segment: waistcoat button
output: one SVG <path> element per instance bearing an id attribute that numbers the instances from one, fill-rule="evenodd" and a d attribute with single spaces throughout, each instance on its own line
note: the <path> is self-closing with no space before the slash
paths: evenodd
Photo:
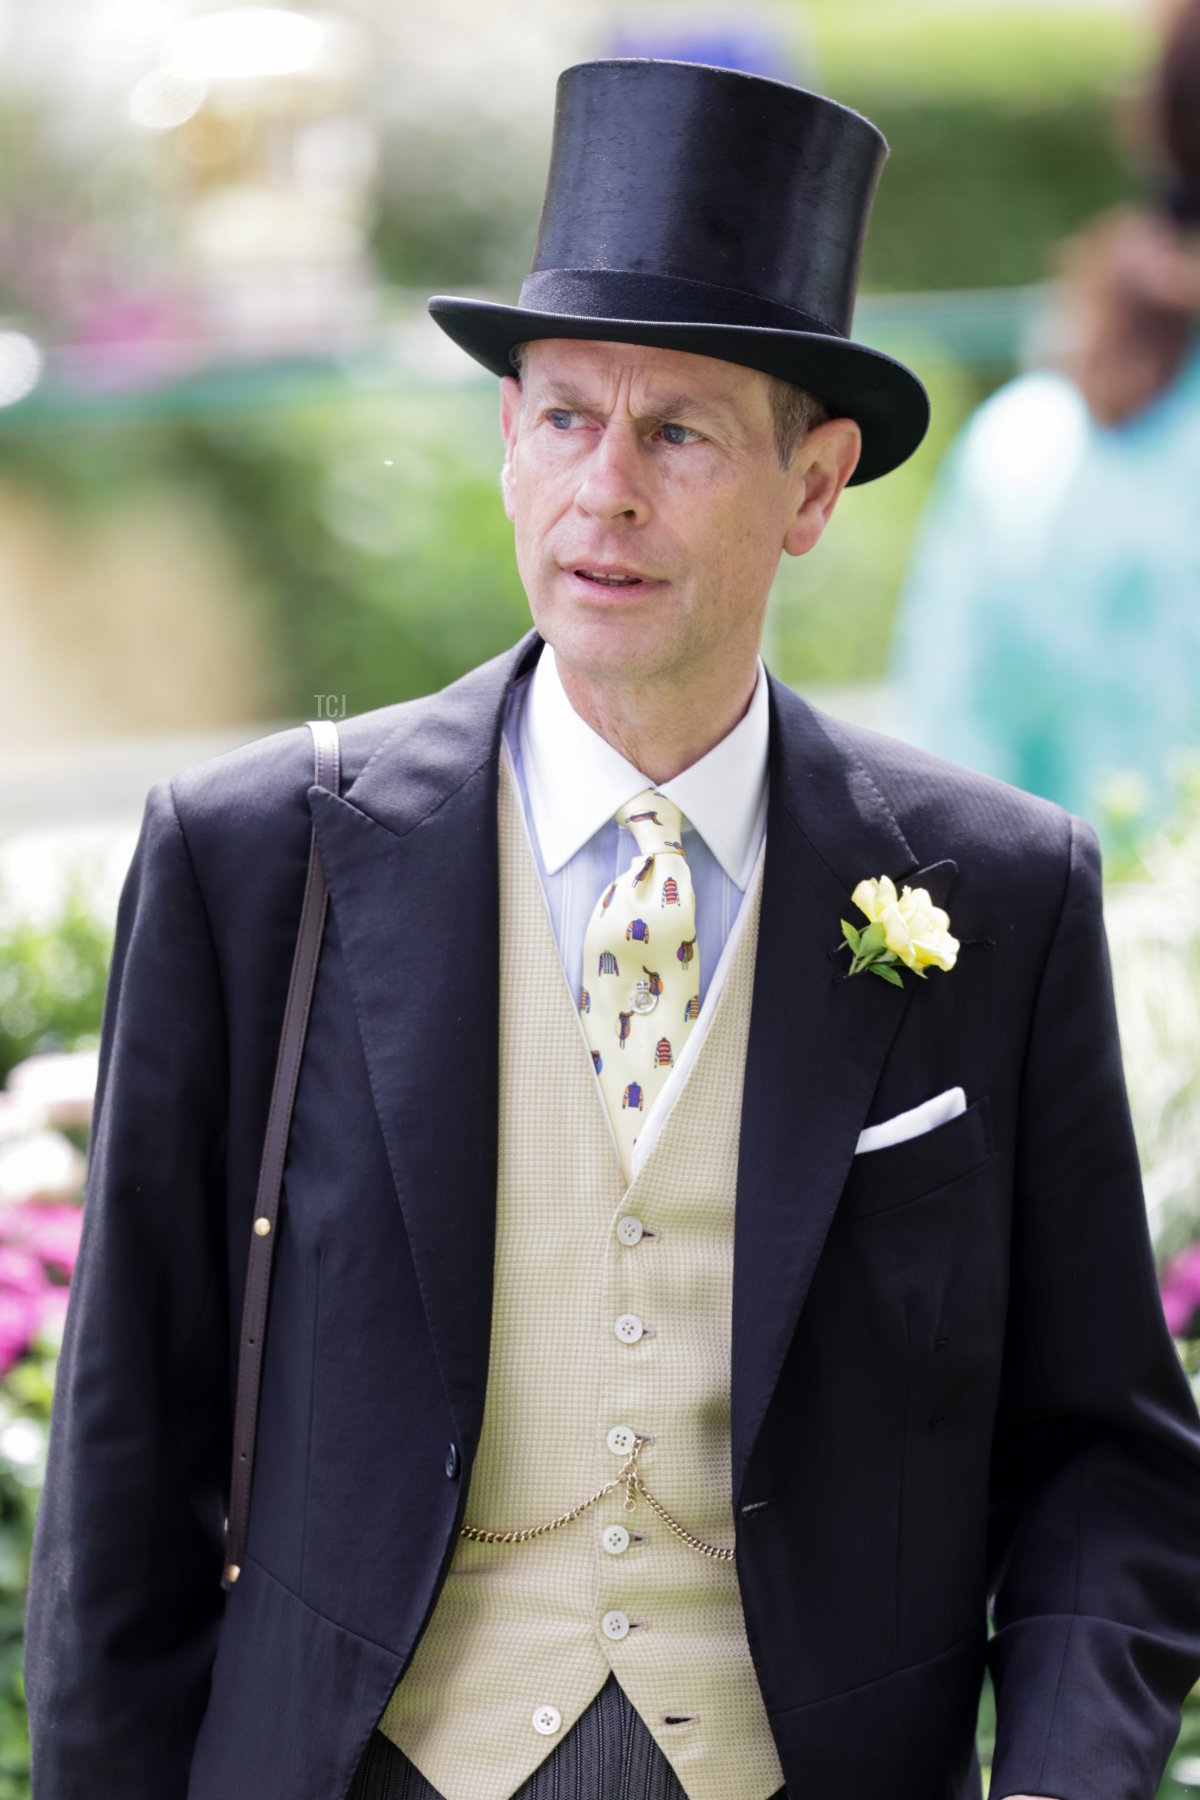
<path id="1" fill-rule="evenodd" d="M 623 1342 L 632 1343 L 639 1341 L 644 1334 L 645 1329 L 643 1323 L 637 1315 L 625 1314 L 618 1317 L 614 1323 L 614 1332 Z"/>
<path id="2" fill-rule="evenodd" d="M 611 1524 L 603 1530 L 601 1538 L 602 1545 L 606 1552 L 612 1555 L 617 1555 L 623 1553 L 629 1545 L 630 1537 L 628 1530 L 620 1524 Z"/>
<path id="3" fill-rule="evenodd" d="M 644 1234 L 644 1228 L 640 1220 L 632 1216 L 626 1216 L 619 1221 L 615 1232 L 619 1240 L 623 1245 L 630 1246 L 636 1245 L 641 1239 Z"/>
<path id="4" fill-rule="evenodd" d="M 557 1731 L 561 1724 L 561 1715 L 558 1709 L 549 1705 L 537 1707 L 532 1716 L 533 1725 L 538 1732 L 544 1735 L 550 1735 Z"/>
<path id="5" fill-rule="evenodd" d="M 614 1642 L 622 1639 L 629 1633 L 630 1623 L 627 1616 L 620 1610 L 611 1610 L 604 1615 L 602 1621 L 602 1627 L 607 1637 Z"/>
<path id="6" fill-rule="evenodd" d="M 606 1440 L 609 1449 L 615 1454 L 626 1456 L 632 1451 L 636 1438 L 636 1434 L 632 1428 L 626 1425 L 617 1425 L 609 1430 Z"/>

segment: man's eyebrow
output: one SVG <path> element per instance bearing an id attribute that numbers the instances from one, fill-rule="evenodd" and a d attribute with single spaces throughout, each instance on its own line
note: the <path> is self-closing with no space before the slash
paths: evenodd
<path id="1" fill-rule="evenodd" d="M 639 416 L 667 420 L 674 420 L 686 415 L 730 420 L 730 409 L 717 399 L 705 399 L 683 392 L 665 393 L 649 396 L 647 411 Z M 591 413 L 601 410 L 595 400 L 557 381 L 552 379 L 546 382 L 544 390 L 538 397 L 541 402 L 574 412 Z"/>
<path id="2" fill-rule="evenodd" d="M 540 403 L 551 404 L 560 409 L 575 412 L 590 412 L 595 410 L 595 403 L 580 393 L 557 381 L 551 380 L 542 383 L 537 391 L 537 397 Z"/>
<path id="3" fill-rule="evenodd" d="M 684 415 L 700 416 L 715 419 L 730 419 L 731 409 L 716 397 L 700 397 L 683 392 L 661 394 L 654 397 L 654 416 L 664 419 L 674 419 Z"/>

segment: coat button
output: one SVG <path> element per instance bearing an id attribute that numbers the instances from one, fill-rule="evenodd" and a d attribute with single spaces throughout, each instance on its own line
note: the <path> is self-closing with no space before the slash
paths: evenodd
<path id="1" fill-rule="evenodd" d="M 622 1611 L 612 1610 L 603 1615 L 602 1622 L 602 1627 L 606 1636 L 613 1641 L 620 1641 L 628 1634 L 630 1627 L 629 1619 Z"/>
<path id="2" fill-rule="evenodd" d="M 558 1709 L 550 1705 L 544 1705 L 535 1709 L 532 1719 L 535 1730 L 544 1735 L 551 1735 L 561 1727 L 561 1715 Z"/>
<path id="3" fill-rule="evenodd" d="M 445 1459 L 445 1474 L 450 1479 L 454 1479 L 458 1476 L 460 1464 L 459 1454 L 456 1444 L 452 1442 L 447 1447 Z"/>

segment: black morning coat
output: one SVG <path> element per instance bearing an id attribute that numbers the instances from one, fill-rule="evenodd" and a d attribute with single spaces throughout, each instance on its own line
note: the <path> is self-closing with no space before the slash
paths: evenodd
<path id="1" fill-rule="evenodd" d="M 487 1382 L 497 1156 L 498 758 L 504 696 L 542 648 L 535 634 L 437 695 L 345 719 L 342 797 L 313 785 L 310 733 L 302 726 L 255 741 L 153 786 L 121 904 L 105 1015 L 81 1254 L 72 1289 L 32 1571 L 26 1661 L 37 1800 L 340 1800 L 440 1591 L 466 1510 Z M 1118 1048 L 1093 832 L 1057 807 L 820 713 L 772 677 L 767 845 L 735 1204 L 731 1390 L 736 1564 L 751 1651 L 790 1793 L 799 1800 L 978 1800 L 973 1734 L 984 1664 L 997 1685 L 999 1730 L 992 1791 L 1085 1800 L 1151 1800 L 1200 1665 L 1200 1424 L 1158 1297 Z M 281 1200 L 247 1558 L 231 1592 L 220 1587 L 236 1346 L 261 1144 L 313 820 L 331 896 Z M 848 969 L 839 923 L 864 876 L 928 886 L 963 944 L 956 968 L 894 986 Z M 960 1084 L 968 1109 L 924 1135 L 854 1159 L 859 1131 Z"/>

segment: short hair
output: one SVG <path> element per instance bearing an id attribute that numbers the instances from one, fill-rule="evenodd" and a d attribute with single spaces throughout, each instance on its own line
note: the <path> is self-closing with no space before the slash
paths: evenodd
<path id="1" fill-rule="evenodd" d="M 783 378 L 763 372 L 767 383 L 777 454 L 781 468 L 788 469 L 796 450 L 811 430 L 830 419 L 831 415 L 825 403 L 810 392 Z M 510 360 L 519 381 L 522 377 L 527 343 L 521 342 L 510 351 Z"/>
<path id="2" fill-rule="evenodd" d="M 781 468 L 788 469 L 796 450 L 813 428 L 828 421 L 831 416 L 828 406 L 809 391 L 783 378 L 768 374 L 767 378 L 776 446 Z"/>

